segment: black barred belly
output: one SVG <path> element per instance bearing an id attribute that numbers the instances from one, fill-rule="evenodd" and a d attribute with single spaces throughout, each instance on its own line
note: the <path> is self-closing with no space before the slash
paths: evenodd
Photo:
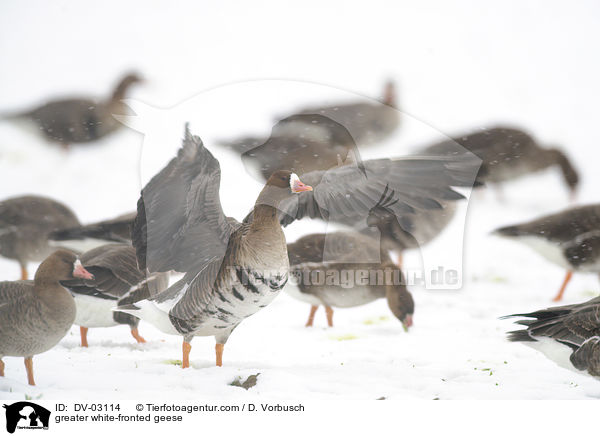
<path id="1" fill-rule="evenodd" d="M 266 275 L 248 268 L 237 267 L 218 288 L 214 289 L 208 303 L 203 305 L 195 315 L 187 320 L 176 318 L 170 315 L 170 319 L 177 331 L 182 334 L 213 335 L 225 329 L 233 328 L 245 318 L 252 315 L 269 304 L 278 294 L 288 281 L 287 270 Z"/>

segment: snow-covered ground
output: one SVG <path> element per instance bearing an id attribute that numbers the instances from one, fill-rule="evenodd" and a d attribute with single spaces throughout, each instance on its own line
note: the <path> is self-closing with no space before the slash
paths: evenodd
<path id="1" fill-rule="evenodd" d="M 48 97 L 73 93 L 106 94 L 119 74 L 131 68 L 143 73 L 148 83 L 135 89 L 131 97 L 151 107 L 179 107 L 178 118 L 191 120 L 193 129 L 220 160 L 223 172 L 221 193 L 226 214 L 242 219 L 260 189 L 260 184 L 243 171 L 239 159 L 214 145 L 214 139 L 267 130 L 278 109 L 292 109 L 312 95 L 301 92 L 296 98 L 275 93 L 256 102 L 241 91 L 215 102 L 214 114 L 185 113 L 186 101 L 207 102 L 204 91 L 232 82 L 238 83 L 221 91 L 251 88 L 237 82 L 281 78 L 288 89 L 299 89 L 293 81 L 318 83 L 307 87 L 326 98 L 346 91 L 378 97 L 383 79 L 392 78 L 400 84 L 400 104 L 409 117 L 397 135 L 379 147 L 366 151 L 364 157 L 395 156 L 443 135 L 501 122 L 525 127 L 543 142 L 563 146 L 583 176 L 578 203 L 599 201 L 597 99 L 600 94 L 599 6 L 591 1 L 571 4 L 560 2 L 502 2 L 493 7 L 473 1 L 401 4 L 373 1 L 366 6 L 304 2 L 286 6 L 264 2 L 203 6 L 179 3 L 169 10 L 166 3 L 104 2 L 84 5 L 72 0 L 50 4 L 41 1 L 29 9 L 16 2 L 0 5 L 0 93 L 3 97 L 0 113 L 28 107 Z M 118 400 L 146 398 L 177 399 L 296 399 L 588 399 L 600 397 L 599 381 L 564 370 L 526 346 L 505 341 L 505 333 L 514 326 L 499 316 L 548 307 L 565 273 L 525 247 L 488 235 L 492 229 L 566 207 L 569 199 L 557 171 L 548 171 L 504 186 L 504 203 L 491 190 L 476 193 L 469 203 L 466 224 L 458 219 L 424 252 L 439 253 L 456 251 L 451 236 L 465 226 L 464 287 L 457 291 L 435 291 L 411 287 L 416 303 L 415 326 L 406 334 L 383 300 L 362 307 L 335 311 L 333 328 L 327 328 L 322 308 L 312 329 L 304 328 L 309 306 L 282 294 L 268 307 L 244 322 L 227 341 L 222 369 L 214 367 L 214 339 L 194 338 L 190 370 L 183 371 L 172 362 L 181 358 L 181 338 L 166 336 L 144 322 L 139 325 L 147 344 L 135 345 L 126 326 L 89 331 L 89 349 L 79 348 L 79 330 L 75 327 L 56 348 L 33 359 L 38 387 L 28 387 L 22 359 L 6 357 L 6 377 L 0 380 L 0 397 L 14 400 L 40 396 L 44 399 Z M 166 161 L 146 159 L 149 144 L 164 143 L 163 158 L 170 158 L 180 143 L 182 125 L 165 124 L 158 141 L 127 128 L 91 147 L 74 147 L 68 154 L 20 126 L 5 122 L 0 123 L 0 198 L 29 193 L 48 195 L 70 205 L 84 223 L 110 217 L 134 209 L 142 183 Z M 577 275 L 566 292 L 565 303 L 582 302 L 600 293 L 597 276 Z M 320 223 L 301 223 L 286 230 L 289 239 L 326 228 Z M 228 385 L 237 377 L 260 373 L 257 386 L 247 391 Z M 18 265 L 0 258 L 0 280 L 17 279 Z M 141 131 L 158 124 L 143 121 L 145 109 L 138 104 Z M 419 265 L 418 252 L 406 255 L 406 265 Z M 227 107 L 248 106 L 248 117 Z"/>

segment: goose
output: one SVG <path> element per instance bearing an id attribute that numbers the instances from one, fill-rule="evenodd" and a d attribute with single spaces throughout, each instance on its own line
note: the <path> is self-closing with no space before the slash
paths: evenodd
<path id="1" fill-rule="evenodd" d="M 112 115 L 126 113 L 127 108 L 122 101 L 132 85 L 142 81 L 139 75 L 132 73 L 124 76 L 107 99 L 99 100 L 88 98 L 74 98 L 51 101 L 37 108 L 20 113 L 9 115 L 3 118 L 15 120 L 24 119 L 29 120 L 37 124 L 41 133 L 49 140 L 61 144 L 66 150 L 72 143 L 89 143 L 102 138 L 123 126 Z"/>
<path id="2" fill-rule="evenodd" d="M 346 128 L 330 118 L 317 114 L 297 114 L 282 119 L 275 124 L 268 139 L 250 137 L 241 139 L 231 143 L 221 142 L 221 145 L 226 145 L 241 154 L 242 161 L 250 173 L 256 173 L 266 181 L 274 171 L 285 169 L 292 171 L 300 176 L 308 172 L 316 170 L 326 170 L 336 166 L 342 162 L 350 162 L 360 159 L 356 143 Z"/>
<path id="3" fill-rule="evenodd" d="M 147 342 L 138 332 L 139 318 L 124 313 L 111 311 L 113 307 L 122 304 L 126 304 L 128 293 L 133 291 L 146 292 L 148 297 L 155 295 L 168 287 L 168 274 L 164 273 L 155 274 L 148 276 L 137 268 L 137 261 L 134 248 L 129 244 L 106 244 L 95 248 L 80 255 L 80 260 L 85 269 L 93 275 L 94 279 L 86 279 L 82 278 L 61 281 L 62 285 L 69 290 L 74 297 L 77 309 L 77 315 L 73 324 L 80 326 L 81 346 L 88 347 L 87 334 L 89 328 L 111 327 L 124 324 L 130 327 L 133 338 L 139 343 Z"/>
<path id="4" fill-rule="evenodd" d="M 581 373 L 595 377 L 600 379 L 600 296 L 583 303 L 549 308 L 529 313 L 512 315 L 507 317 L 523 317 L 528 319 L 516 321 L 516 323 L 527 327 L 526 328 L 508 333 L 508 340 L 518 342 L 522 342 L 541 352 L 560 366 Z"/>
<path id="5" fill-rule="evenodd" d="M 265 180 L 277 169 L 290 169 L 296 167 L 295 171 L 300 175 L 305 171 L 332 168 L 339 159 L 345 161 L 349 151 L 355 151 L 356 146 L 372 145 L 382 141 L 391 135 L 400 124 L 400 113 L 395 107 L 396 102 L 394 82 L 387 82 L 385 88 L 382 103 L 369 103 L 365 102 L 338 104 L 324 107 L 317 106 L 304 108 L 295 113 L 278 117 L 269 138 L 258 136 L 248 136 L 234 140 L 220 141 L 220 145 L 225 146 L 242 155 L 244 159 L 259 167 Z"/>
<path id="6" fill-rule="evenodd" d="M 503 227 L 495 230 L 494 234 L 524 243 L 533 249 L 549 261 L 567 270 L 565 277 L 557 295 L 554 297 L 553 301 L 560 301 L 572 276 L 573 272 L 584 272 L 600 274 L 600 204 L 593 204 L 571 208 L 524 223 Z"/>
<path id="7" fill-rule="evenodd" d="M 397 107 L 397 95 L 396 87 L 393 81 L 387 81 L 384 85 L 384 89 L 379 103 L 362 101 L 358 102 L 340 103 L 327 106 L 320 106 L 306 107 L 299 110 L 297 114 L 319 114 L 334 120 L 349 130 L 354 140 L 360 147 L 375 145 L 387 139 L 397 130 L 401 123 L 401 114 Z"/>
<path id="8" fill-rule="evenodd" d="M 21 268 L 21 280 L 28 279 L 27 262 L 41 262 L 56 249 L 49 244 L 48 237 L 51 232 L 58 229 L 80 225 L 79 221 L 73 212 L 64 204 L 46 197 L 31 195 L 8 198 L 0 202 L 0 255 L 7 258 L 16 260 Z"/>
<path id="9" fill-rule="evenodd" d="M 68 280 L 73 278 L 92 279 L 93 277 L 82 265 L 75 253 L 65 250 L 57 250 L 40 264 L 33 280 L 11 281 L 0 282 L 0 376 L 4 376 L 4 365 L 2 358 L 6 356 L 24 357 L 29 385 L 35 385 L 33 369 L 33 356 L 44 352 L 54 347 L 68 332 L 75 319 L 76 313 L 76 305 L 70 293 L 60 284 L 60 280 Z"/>
<path id="10" fill-rule="evenodd" d="M 295 283 L 286 285 L 286 292 L 294 298 L 312 305 L 306 327 L 312 326 L 316 312 L 321 305 L 325 307 L 328 326 L 333 327 L 333 307 L 343 308 L 360 306 L 381 298 L 386 298 L 390 309 L 406 330 L 413 324 L 414 302 L 411 295 L 407 290 L 400 269 L 392 263 L 385 250 L 380 250 L 380 244 L 374 239 L 356 232 L 334 232 L 325 234 L 312 234 L 304 236 L 293 243 L 287 245 L 290 267 L 290 273 L 295 279 Z M 380 262 L 371 262 L 376 256 L 380 256 Z"/>
<path id="11" fill-rule="evenodd" d="M 433 155 L 447 154 L 450 148 L 453 154 L 459 153 L 456 146 L 457 145 L 473 153 L 483 160 L 478 176 L 478 181 L 483 183 L 498 184 L 509 181 L 552 167 L 559 167 L 572 199 L 574 198 L 579 182 L 579 174 L 564 152 L 556 148 L 544 148 L 528 133 L 519 129 L 503 126 L 498 126 L 467 133 L 455 136 L 451 139 L 429 146 L 426 150 Z"/>
<path id="12" fill-rule="evenodd" d="M 364 171 L 353 165 L 342 166 L 328 171 L 314 171 L 303 175 L 304 183 L 290 170 L 280 170 L 272 174 L 260 194 L 253 209 L 241 223 L 223 213 L 219 199 L 220 164 L 204 146 L 199 138 L 191 134 L 186 126 L 183 144 L 176 157 L 143 188 L 132 232 L 132 243 L 135 248 L 139 267 L 153 273 L 173 270 L 185 273 L 183 278 L 161 293 L 151 298 L 137 299 L 134 291 L 130 296 L 132 304 L 118 307 L 118 311 L 129 313 L 153 324 L 165 333 L 183 336 L 182 367 L 189 367 L 190 342 L 194 336 L 215 336 L 216 365 L 221 366 L 224 346 L 231 333 L 242 321 L 270 303 L 284 286 L 288 277 L 289 263 L 285 238 L 281 227 L 301 218 L 339 219 L 364 219 L 381 194 L 386 183 L 395 189 L 398 200 L 392 207 L 396 213 L 409 213 L 419 207 L 440 207 L 435 199 L 459 195 L 451 186 L 472 183 L 473 162 L 449 159 L 381 159 L 365 162 Z M 315 185 L 308 184 L 307 179 L 313 180 Z"/>

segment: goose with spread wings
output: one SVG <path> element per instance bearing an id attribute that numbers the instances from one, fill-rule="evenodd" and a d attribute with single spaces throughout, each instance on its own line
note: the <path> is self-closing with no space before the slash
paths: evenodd
<path id="1" fill-rule="evenodd" d="M 245 319 L 270 303 L 287 282 L 289 265 L 285 238 L 280 225 L 305 217 L 340 220 L 366 219 L 370 209 L 377 203 L 387 183 L 394 188 L 399 200 L 392 207 L 396 213 L 410 213 L 416 209 L 441 207 L 436 199 L 461 196 L 451 188 L 472 183 L 473 163 L 444 158 L 398 160 L 384 159 L 365 162 L 364 169 L 351 166 L 307 173 L 302 179 L 313 181 L 305 186 L 293 172 L 282 170 L 273 173 L 260 193 L 253 209 L 241 223 L 223 213 L 219 196 L 220 164 L 195 136 L 186 128 L 185 138 L 177 156 L 143 188 L 131 236 L 140 268 L 155 272 L 177 271 L 185 273 L 184 277 L 165 291 L 149 299 L 137 301 L 132 297 L 132 305 L 118 308 L 152 323 L 164 332 L 183 336 L 183 367 L 189 367 L 190 342 L 194 336 L 214 336 L 216 340 L 216 363 L 221 366 L 224 345 L 234 329 Z"/>

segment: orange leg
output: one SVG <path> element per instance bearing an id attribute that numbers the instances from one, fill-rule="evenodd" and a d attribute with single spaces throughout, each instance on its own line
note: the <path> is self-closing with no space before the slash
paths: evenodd
<path id="1" fill-rule="evenodd" d="M 326 314 L 328 325 L 329 327 L 333 327 L 333 309 L 329 306 L 325 306 Z"/>
<path id="2" fill-rule="evenodd" d="M 137 328 L 133 328 L 132 330 L 131 328 L 131 333 L 138 343 L 145 343 L 146 341 L 139 333 L 138 329 Z"/>
<path id="3" fill-rule="evenodd" d="M 28 357 L 24 359 L 24 361 L 27 373 L 28 381 L 29 385 L 30 385 L 34 386 L 35 384 L 33 370 L 33 364 L 32 357 Z"/>
<path id="4" fill-rule="evenodd" d="M 222 367 L 222 359 L 224 348 L 224 344 L 220 344 L 218 342 L 215 346 L 216 356 L 216 366 Z"/>
<path id="5" fill-rule="evenodd" d="M 567 273 L 564 280 L 562 285 L 558 293 L 552 300 L 556 302 L 561 301 L 567 285 L 568 284 L 572 277 L 572 271 L 567 271 Z"/>
<path id="6" fill-rule="evenodd" d="M 21 265 L 21 280 L 27 280 L 28 278 L 28 272 L 25 266 L 23 265 Z"/>
<path id="7" fill-rule="evenodd" d="M 191 344 L 184 341 L 182 347 L 183 355 L 182 364 L 182 368 L 189 368 L 189 356 L 191 349 Z"/>
<path id="8" fill-rule="evenodd" d="M 318 308 L 318 306 L 314 305 L 312 305 L 307 323 L 306 322 L 305 327 L 312 327 L 313 325 L 315 314 Z"/>
<path id="9" fill-rule="evenodd" d="M 0 360 L 0 376 L 3 377 L 4 377 L 4 370 L 5 366 L 2 360 Z"/>
<path id="10" fill-rule="evenodd" d="M 81 345 L 83 347 L 88 347 L 87 335 L 88 329 L 87 327 L 80 326 Z"/>

